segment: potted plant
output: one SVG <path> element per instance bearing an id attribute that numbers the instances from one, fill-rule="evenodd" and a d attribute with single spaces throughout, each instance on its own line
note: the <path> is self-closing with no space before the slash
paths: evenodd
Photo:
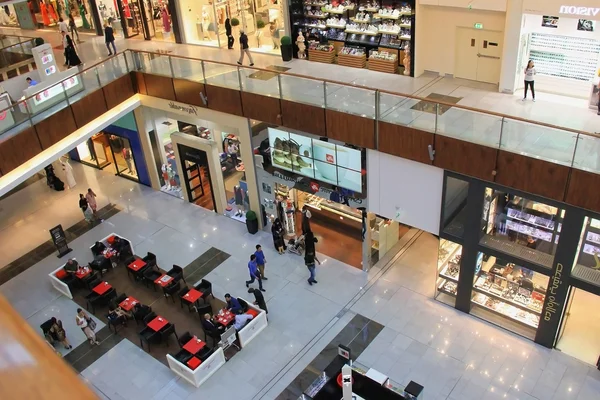
<path id="1" fill-rule="evenodd" d="M 265 28 L 265 22 L 262 20 L 257 20 L 256 22 L 257 32 L 256 34 L 257 38 L 257 42 L 258 46 L 256 47 L 260 48 L 260 39 L 263 33 L 263 29 Z"/>
<path id="2" fill-rule="evenodd" d="M 285 61 L 291 61 L 293 57 L 293 47 L 291 39 L 289 36 L 283 36 L 281 39 L 281 50 L 282 60 Z"/>
<path id="3" fill-rule="evenodd" d="M 256 234 L 258 231 L 258 220 L 255 212 L 251 210 L 246 212 L 246 224 L 248 232 L 252 234 Z"/>
<path id="4" fill-rule="evenodd" d="M 239 26 L 240 22 L 239 19 L 236 18 L 232 18 L 230 22 L 231 22 L 232 27 L 235 27 Z"/>

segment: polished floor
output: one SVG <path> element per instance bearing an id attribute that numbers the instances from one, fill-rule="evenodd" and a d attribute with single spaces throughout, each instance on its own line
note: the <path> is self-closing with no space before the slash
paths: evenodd
<path id="1" fill-rule="evenodd" d="M 425 385 L 424 400 L 501 399 L 551 400 L 556 399 L 597 399 L 600 395 L 600 370 L 557 351 L 548 349 L 432 300 L 438 243 L 433 236 L 412 229 L 401 239 L 397 258 L 366 273 L 321 253 L 322 265 L 316 269 L 318 284 L 310 286 L 305 282 L 308 275 L 302 259 L 294 255 L 279 255 L 267 244 L 272 241 L 269 231 L 250 236 L 243 224 L 103 171 L 74 164 L 75 177 L 81 187 L 93 186 L 98 195 L 99 207 L 111 202 L 121 207 L 120 211 L 71 242 L 71 257 L 86 261 L 90 256 L 89 245 L 115 231 L 130 239 L 137 254 L 155 253 L 161 266 L 176 264 L 186 267 L 212 247 L 231 255 L 204 277 L 212 282 L 216 297 L 222 299 L 226 292 L 241 296 L 247 295 L 244 283 L 247 274 L 246 261 L 256 243 L 264 244 L 269 280 L 265 282 L 265 295 L 269 310 L 269 327 L 197 390 L 173 375 L 165 365 L 124 335 L 121 340 L 106 340 L 105 353 L 81 371 L 81 377 L 105 400 L 223 398 L 223 392 L 231 399 L 275 399 L 289 387 L 345 327 L 359 315 L 384 327 L 367 341 L 357 361 L 386 373 L 399 384 L 414 380 Z M 74 325 L 73 313 L 77 303 L 60 295 L 48 282 L 47 274 L 61 261 L 51 255 L 1 286 L 0 291 L 40 335 L 39 324 L 52 315 L 65 321 L 68 336 L 75 346 L 83 344 L 84 338 Z M 0 233 L 0 243 L 17 232 L 46 231 L 55 222 L 50 211 L 60 210 L 63 220 L 81 220 L 81 215 L 76 203 L 78 190 L 68 190 L 57 196 L 32 184 L 13 196 L 20 195 L 22 211 L 8 198 L 0 201 L 0 208 L 13 208 L 13 219 Z M 172 311 L 165 298 L 153 300 Z M 28 239 L 33 247 L 40 244 L 35 235 Z M 31 204 L 45 197 L 43 206 Z"/>

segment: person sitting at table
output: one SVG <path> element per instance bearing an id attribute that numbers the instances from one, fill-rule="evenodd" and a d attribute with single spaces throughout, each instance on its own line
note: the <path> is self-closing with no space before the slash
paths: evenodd
<path id="1" fill-rule="evenodd" d="M 239 314 L 243 311 L 241 306 L 237 298 L 234 298 L 228 293 L 224 295 L 227 303 L 225 308 L 235 314 Z"/>
<path id="2" fill-rule="evenodd" d="M 249 314 L 239 314 L 235 316 L 235 319 L 234 326 L 237 331 L 239 331 L 246 325 L 248 321 L 253 319 L 253 316 Z"/>
<path id="3" fill-rule="evenodd" d="M 136 321 L 141 321 L 147 315 L 152 311 L 150 307 L 146 305 L 144 305 L 140 303 L 136 303 L 133 308 L 133 316 Z"/>
<path id="4" fill-rule="evenodd" d="M 92 248 L 92 252 L 95 256 L 100 255 L 106 250 L 106 247 L 102 242 L 96 241 L 93 247 Z"/>
<path id="5" fill-rule="evenodd" d="M 219 336 L 222 334 L 225 328 L 222 326 L 214 322 L 211 317 L 210 314 L 206 313 L 205 315 L 204 313 L 204 317 L 202 320 L 202 325 L 204 329 L 209 335 L 214 336 L 216 335 Z"/>
<path id="6" fill-rule="evenodd" d="M 34 86 L 38 84 L 38 82 L 29 77 L 27 77 L 26 80 L 29 86 Z"/>
<path id="7" fill-rule="evenodd" d="M 77 271 L 79 267 L 79 266 L 78 262 L 74 259 L 69 259 L 65 265 L 64 268 L 69 274 L 75 274 Z"/>
<path id="8" fill-rule="evenodd" d="M 107 316 L 108 319 L 112 324 L 117 325 L 120 323 L 121 325 L 126 326 L 127 324 L 127 317 L 124 313 L 124 311 L 118 307 L 113 306 L 115 305 L 110 305 L 112 306 L 109 306 L 109 312 Z"/>

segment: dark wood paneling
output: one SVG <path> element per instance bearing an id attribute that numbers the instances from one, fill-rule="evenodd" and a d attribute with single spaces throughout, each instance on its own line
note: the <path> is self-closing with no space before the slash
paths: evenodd
<path id="1" fill-rule="evenodd" d="M 565 201 L 570 204 L 593 211 L 600 212 L 600 196 L 598 196 L 598 188 L 600 188 L 600 175 L 598 174 L 572 168 L 565 198 Z"/>
<path id="2" fill-rule="evenodd" d="M 560 201 L 564 200 L 569 172 L 570 168 L 568 167 L 537 159 L 505 151 L 499 150 L 498 156 L 496 182 L 506 186 Z"/>
<path id="3" fill-rule="evenodd" d="M 279 99 L 246 92 L 242 92 L 241 95 L 243 112 L 245 117 L 261 121 L 279 125 L 281 124 L 281 107 Z"/>
<path id="4" fill-rule="evenodd" d="M 200 93 L 203 93 L 205 97 L 206 95 L 204 84 L 196 82 L 186 80 L 182 79 L 173 79 L 173 83 L 176 99 L 179 103 L 180 102 L 201 107 L 207 107 L 202 100 Z"/>
<path id="5" fill-rule="evenodd" d="M 75 103 L 71 105 L 76 124 L 79 128 L 90 122 L 104 113 L 107 112 L 106 102 L 104 96 L 104 92 L 101 90 L 97 90 L 87 95 Z"/>
<path id="6" fill-rule="evenodd" d="M 208 108 L 230 114 L 241 116 L 243 116 L 240 92 L 237 90 L 210 85 L 205 85 L 205 87 L 208 99 Z"/>
<path id="7" fill-rule="evenodd" d="M 283 126 L 305 132 L 321 136 L 326 136 L 325 109 L 323 108 L 311 105 L 293 102 L 285 100 L 281 100 L 282 122 Z"/>
<path id="8" fill-rule="evenodd" d="M 392 124 L 384 122 L 379 122 L 378 139 L 378 150 L 390 154 L 418 162 L 429 164 L 433 163 L 429 156 L 428 146 L 434 144 L 434 136 L 432 133 L 419 130 L 409 127 Z"/>
<path id="9" fill-rule="evenodd" d="M 140 72 L 136 71 L 131 73 L 134 91 L 141 94 L 147 95 L 147 90 L 143 72 Z"/>
<path id="10" fill-rule="evenodd" d="M 35 129 L 31 127 L 5 140 L 0 143 L 0 169 L 4 175 L 20 165 L 28 161 L 42 151 Z"/>
<path id="11" fill-rule="evenodd" d="M 176 98 L 172 78 L 157 75 L 149 74 L 144 74 L 144 78 L 148 95 L 150 96 L 168 100 L 176 101 Z"/>
<path id="12" fill-rule="evenodd" d="M 366 148 L 375 149 L 375 120 L 328 109 L 326 112 L 326 125 L 327 137 L 347 143 Z"/>
<path id="13" fill-rule="evenodd" d="M 39 123 L 35 125 L 35 129 L 40 140 L 43 149 L 46 149 L 74 132 L 77 128 L 71 109 L 68 107 L 39 122 Z"/>
<path id="14" fill-rule="evenodd" d="M 493 175 L 496 165 L 497 150 L 492 148 L 440 135 L 435 135 L 435 150 L 434 165 L 438 167 L 459 173 L 489 181 L 493 181 Z"/>
<path id="15" fill-rule="evenodd" d="M 133 96 L 135 93 L 133 89 L 133 84 L 131 79 L 131 75 L 127 74 L 111 82 L 103 87 L 103 90 L 106 101 L 106 104 L 109 110 L 114 107 Z"/>

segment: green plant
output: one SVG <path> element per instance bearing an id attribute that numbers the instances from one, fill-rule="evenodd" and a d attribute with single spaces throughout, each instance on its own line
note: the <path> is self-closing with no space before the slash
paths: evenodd
<path id="1" fill-rule="evenodd" d="M 281 45 L 291 45 L 292 43 L 291 38 L 288 36 L 283 36 L 281 39 Z"/>
<path id="2" fill-rule="evenodd" d="M 36 47 L 44 44 L 45 42 L 43 38 L 39 37 L 35 38 L 34 42 Z"/>
<path id="3" fill-rule="evenodd" d="M 249 221 L 257 220 L 257 217 L 255 212 L 251 210 L 250 210 L 246 212 L 246 220 Z"/>
<path id="4" fill-rule="evenodd" d="M 230 22 L 233 27 L 238 26 L 239 26 L 240 22 L 239 19 L 235 18 L 232 18 Z"/>
<path id="5" fill-rule="evenodd" d="M 259 30 L 264 28 L 265 26 L 265 22 L 262 20 L 257 20 L 256 25 L 257 25 L 257 29 L 259 29 Z"/>

